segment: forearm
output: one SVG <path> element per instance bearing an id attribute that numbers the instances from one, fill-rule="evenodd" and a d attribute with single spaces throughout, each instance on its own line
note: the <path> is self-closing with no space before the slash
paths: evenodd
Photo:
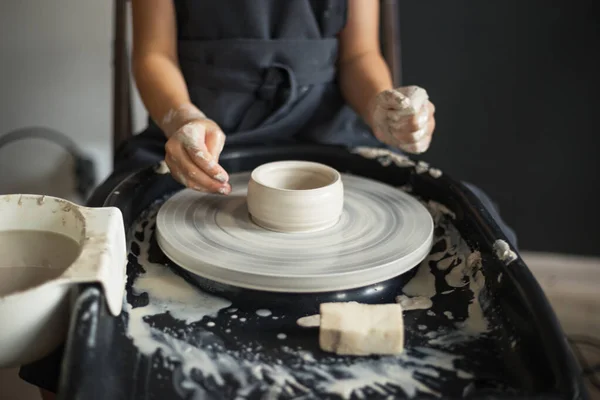
<path id="1" fill-rule="evenodd" d="M 133 71 L 140 96 L 150 116 L 168 137 L 176 129 L 189 120 L 205 117 L 200 111 L 191 105 L 187 86 L 177 63 L 167 56 L 159 53 L 149 53 L 151 54 L 135 55 L 133 59 Z M 177 121 L 172 117 L 177 114 Z"/>
<path id="2" fill-rule="evenodd" d="M 380 92 L 393 88 L 393 84 L 390 71 L 380 52 L 376 50 L 361 54 L 340 63 L 339 68 L 339 80 L 342 94 L 347 103 L 372 127 L 372 116 L 370 110 L 370 103 Z"/>

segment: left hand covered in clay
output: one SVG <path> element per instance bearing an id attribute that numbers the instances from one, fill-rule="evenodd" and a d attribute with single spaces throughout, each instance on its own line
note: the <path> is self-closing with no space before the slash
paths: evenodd
<path id="1" fill-rule="evenodd" d="M 377 139 L 385 144 L 399 148 L 407 153 L 418 154 L 425 152 L 429 147 L 435 127 L 434 106 L 429 100 L 425 90 L 416 86 L 408 86 L 395 89 L 386 90 L 378 94 L 371 102 L 371 108 L 372 128 Z"/>

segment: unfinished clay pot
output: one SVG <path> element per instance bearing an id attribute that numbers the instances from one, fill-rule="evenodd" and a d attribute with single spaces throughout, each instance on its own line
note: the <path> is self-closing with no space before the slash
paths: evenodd
<path id="1" fill-rule="evenodd" d="M 248 210 L 254 222 L 264 228 L 275 231 L 288 233 L 313 232 L 329 228 L 338 222 L 342 212 L 344 199 L 343 185 L 340 174 L 334 169 L 322 164 L 304 161 L 281 161 L 262 165 L 253 170 L 248 185 L 247 200 Z"/>

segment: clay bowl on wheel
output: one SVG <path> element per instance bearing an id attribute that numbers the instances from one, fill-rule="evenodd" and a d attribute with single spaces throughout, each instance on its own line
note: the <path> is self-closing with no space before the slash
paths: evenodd
<path id="1" fill-rule="evenodd" d="M 248 210 L 254 222 L 263 228 L 275 231 L 288 233 L 301 232 L 312 232 L 329 228 L 338 222 L 342 213 L 344 198 L 343 184 L 339 172 L 328 166 L 314 162 L 300 161 L 280 161 L 261 165 L 252 171 L 248 185 L 247 200 Z"/>

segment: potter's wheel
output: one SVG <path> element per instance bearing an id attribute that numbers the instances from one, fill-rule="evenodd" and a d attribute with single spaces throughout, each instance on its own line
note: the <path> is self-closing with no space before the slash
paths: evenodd
<path id="1" fill-rule="evenodd" d="M 411 269 L 420 263 L 430 251 L 433 235 L 433 221 L 427 209 L 413 197 L 393 187 L 365 178 L 343 174 L 344 194 L 344 208 L 340 221 L 329 229 L 311 233 L 281 233 L 269 231 L 255 225 L 249 217 L 246 204 L 246 194 L 250 173 L 231 174 L 230 180 L 233 190 L 229 196 L 206 194 L 187 189 L 180 191 L 164 203 L 157 216 L 157 242 L 166 256 L 181 267 L 196 275 L 220 283 L 242 288 L 273 292 L 306 293 L 337 291 L 361 287 L 391 279 Z"/>

